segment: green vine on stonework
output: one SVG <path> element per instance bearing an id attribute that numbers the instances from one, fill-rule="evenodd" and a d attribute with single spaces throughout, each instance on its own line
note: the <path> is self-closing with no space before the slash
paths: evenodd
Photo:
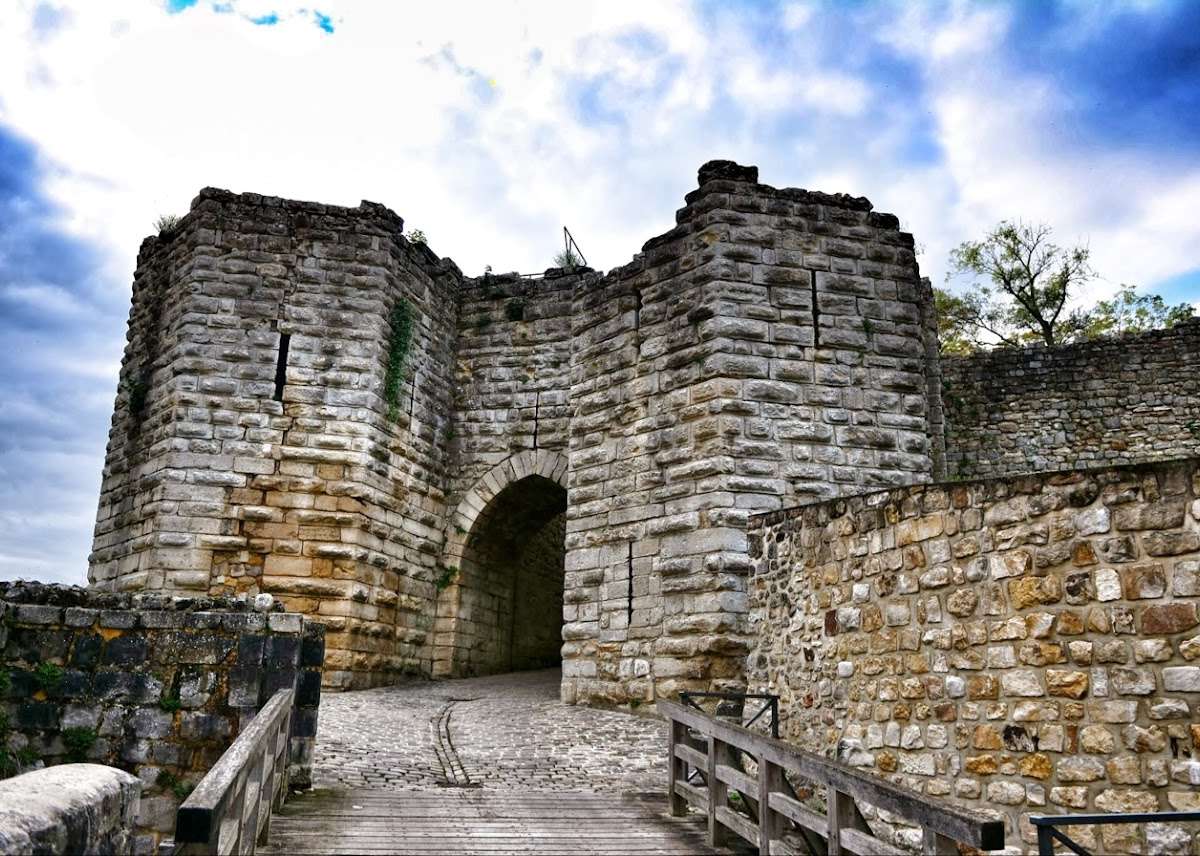
<path id="1" fill-rule="evenodd" d="M 458 573 L 458 568 L 445 566 L 439 563 L 437 566 L 441 573 L 434 581 L 436 590 L 440 592 L 449 587 L 454 581 Z"/>
<path id="2" fill-rule="evenodd" d="M 384 385 L 384 396 L 388 410 L 388 418 L 394 420 L 398 417 L 401 387 L 405 376 L 405 366 L 412 342 L 414 323 L 412 305 L 402 297 L 392 308 L 389 318 L 390 335 Z"/>

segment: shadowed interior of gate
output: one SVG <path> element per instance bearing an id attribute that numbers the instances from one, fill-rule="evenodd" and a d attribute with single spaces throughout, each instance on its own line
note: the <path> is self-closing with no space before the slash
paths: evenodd
<path id="1" fill-rule="evenodd" d="M 561 661 L 566 492 L 558 483 L 539 475 L 531 475 L 508 485 L 494 497 L 472 526 L 449 598 L 457 602 L 453 673 L 457 675 L 478 675 L 555 666 Z"/>

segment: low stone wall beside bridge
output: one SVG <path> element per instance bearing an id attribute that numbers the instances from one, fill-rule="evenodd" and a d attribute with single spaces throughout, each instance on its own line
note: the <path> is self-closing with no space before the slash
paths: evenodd
<path id="1" fill-rule="evenodd" d="M 916 788 L 927 795 L 1000 811 L 1009 819 L 1008 841 L 1030 847 L 1036 837 L 1026 818 L 1039 813 L 1200 810 L 1200 490 L 1200 459 L 1158 464 L 901 488 L 761 515 L 752 522 L 751 626 L 757 641 L 747 665 L 750 690 L 780 694 L 785 738 Z M 1074 839 L 1100 852 L 1196 852 L 1188 830 L 1152 824 L 1079 828 Z"/>
<path id="2" fill-rule="evenodd" d="M 102 854 L 122 856 L 133 852 L 137 839 L 135 828 L 142 782 L 125 771 L 96 764 L 70 764 L 32 771 L 0 782 L 0 854 Z"/>
<path id="3" fill-rule="evenodd" d="M 173 830 L 177 805 L 219 757 L 255 713 L 277 690 L 290 687 L 297 691 L 290 751 L 292 783 L 304 786 L 310 782 L 324 652 L 324 627 L 282 610 L 268 598 L 259 601 L 259 610 L 245 600 L 102 594 L 78 588 L 27 583 L 0 583 L 0 684 L 4 689 L 0 703 L 4 776 L 45 765 L 84 761 L 121 768 L 137 776 L 143 785 L 134 850 L 145 852 Z"/>

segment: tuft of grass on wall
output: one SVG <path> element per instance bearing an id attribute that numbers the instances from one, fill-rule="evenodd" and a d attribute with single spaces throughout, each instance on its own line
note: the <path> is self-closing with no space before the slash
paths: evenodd
<path id="1" fill-rule="evenodd" d="M 169 214 L 163 214 L 156 218 L 153 225 L 156 232 L 161 236 L 169 233 L 175 230 L 179 225 L 182 219 L 179 215 Z"/>
<path id="2" fill-rule="evenodd" d="M 63 729 L 61 736 L 66 750 L 66 758 L 69 762 L 78 763 L 86 760 L 91 749 L 98 738 L 97 732 L 93 728 L 79 727 Z"/>
<path id="3" fill-rule="evenodd" d="M 65 674 L 61 666 L 47 662 L 41 662 L 33 672 L 33 679 L 38 688 L 44 691 L 49 692 L 55 690 Z"/>

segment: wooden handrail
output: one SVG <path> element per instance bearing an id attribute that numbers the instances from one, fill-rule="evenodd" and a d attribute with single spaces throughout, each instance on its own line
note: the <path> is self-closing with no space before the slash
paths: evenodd
<path id="1" fill-rule="evenodd" d="M 784 771 L 828 788 L 828 811 L 818 832 L 826 837 L 829 854 L 892 852 L 896 849 L 873 837 L 856 809 L 856 799 L 913 821 L 924 829 L 925 853 L 956 853 L 955 840 L 985 851 L 1004 847 L 1004 822 L 953 804 L 937 802 L 913 790 L 861 772 L 848 766 L 678 703 L 659 700 L 656 708 L 669 722 L 669 798 L 673 815 L 685 813 L 688 802 L 707 811 L 711 845 L 719 846 L 727 829 L 759 846 L 760 854 L 776 852 L 784 823 L 795 822 L 811 829 L 819 815 L 804 808 L 787 794 Z M 758 833 L 751 839 L 749 820 L 740 816 L 732 823 L 726 801 L 729 786 L 750 788 L 752 778 L 730 773 L 728 759 L 734 749 L 755 757 L 758 769 L 754 792 L 744 795 L 758 802 Z M 688 765 L 705 773 L 706 789 L 688 784 Z M 702 741 L 689 737 L 688 728 L 698 732 L 706 739 Z"/>
<path id="2" fill-rule="evenodd" d="M 282 805 L 288 786 L 288 748 L 294 689 L 280 689 L 262 708 L 228 748 L 176 811 L 175 854 L 253 854 L 256 844 L 264 843 L 269 833 L 271 812 Z"/>

